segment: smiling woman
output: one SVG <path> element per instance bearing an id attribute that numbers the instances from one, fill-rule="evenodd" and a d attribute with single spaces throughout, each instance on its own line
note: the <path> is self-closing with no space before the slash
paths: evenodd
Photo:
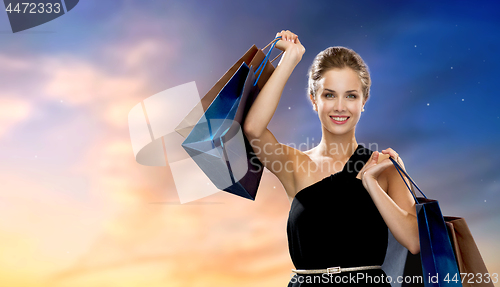
<path id="1" fill-rule="evenodd" d="M 414 202 L 403 181 L 388 157 L 394 158 L 404 167 L 398 154 L 390 147 L 380 152 L 373 151 L 356 142 L 355 130 L 369 95 L 371 82 L 368 67 L 357 53 L 345 47 L 330 47 L 319 53 L 314 60 L 309 71 L 309 98 L 322 124 L 322 139 L 317 146 L 303 152 L 278 142 L 267 126 L 275 111 L 288 78 L 306 50 L 295 34 L 287 30 L 276 34 L 282 37 L 275 46 L 284 51 L 283 57 L 250 109 L 244 123 L 244 131 L 260 161 L 279 178 L 285 189 L 291 203 L 287 227 L 289 251 L 295 267 L 289 286 L 336 285 L 347 283 L 351 285 L 375 284 L 379 286 L 391 286 L 386 279 L 387 275 L 381 268 L 387 250 L 389 229 L 397 240 L 413 254 L 419 253 L 419 242 Z M 275 167 L 288 165 L 294 168 L 280 169 Z M 345 278 L 357 278 L 347 282 Z M 364 228 L 358 227 L 361 221 Z"/>
<path id="2" fill-rule="evenodd" d="M 325 123 L 332 121 L 335 125 L 332 127 L 325 125 L 326 129 L 333 133 L 333 128 L 341 128 L 345 130 L 354 129 L 361 116 L 367 97 L 362 97 L 360 91 L 363 89 L 357 74 L 355 71 L 349 68 L 344 67 L 342 68 L 332 68 L 324 73 L 324 76 L 320 79 L 318 84 L 312 84 L 319 87 L 311 91 L 313 92 L 310 96 L 315 111 L 317 111 L 321 121 Z M 335 90 L 339 90 L 338 94 Z"/>

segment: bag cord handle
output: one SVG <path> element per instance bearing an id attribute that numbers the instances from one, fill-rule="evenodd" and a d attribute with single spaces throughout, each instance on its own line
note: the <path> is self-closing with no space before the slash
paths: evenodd
<path id="1" fill-rule="evenodd" d="M 425 198 L 427 199 L 427 197 L 420 189 L 416 184 L 410 177 L 395 160 L 392 159 L 392 157 L 389 157 L 389 158 L 395 166 L 399 174 L 405 183 L 405 184 L 409 190 L 413 197 L 416 203 L 419 204 L 418 200 L 417 199 L 409 186 L 401 173 L 403 173 Z"/>
<path id="2" fill-rule="evenodd" d="M 261 63 L 257 69 L 255 73 L 257 74 L 260 69 L 259 75 L 257 77 L 257 78 L 254 83 L 254 87 L 256 85 L 264 69 L 266 64 L 269 59 L 271 53 L 275 45 L 282 37 L 280 36 L 278 36 L 266 46 L 263 49 L 263 50 L 267 48 L 268 46 L 272 44 L 271 48 L 269 50 L 264 59 Z M 271 63 L 277 59 L 283 52 L 283 51 L 271 61 Z M 262 66 L 262 70 L 261 68 Z"/>
<path id="3" fill-rule="evenodd" d="M 262 49 L 263 50 L 264 50 L 268 47 L 277 39 L 281 39 L 282 37 L 280 36 L 278 37 L 277 37 Z M 283 51 L 281 51 L 280 54 L 278 54 L 272 61 L 271 59 L 271 63 L 272 63 L 280 56 L 285 52 Z"/>

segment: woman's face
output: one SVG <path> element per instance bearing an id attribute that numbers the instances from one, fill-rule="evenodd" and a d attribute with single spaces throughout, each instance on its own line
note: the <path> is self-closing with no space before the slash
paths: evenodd
<path id="1" fill-rule="evenodd" d="M 344 68 L 342 69 L 332 69 L 326 72 L 323 77 L 318 82 L 318 88 L 315 101 L 320 120 L 327 130 L 334 134 L 343 134 L 353 130 L 358 122 L 365 102 L 362 92 L 362 87 L 361 82 L 357 74 L 350 68 Z"/>

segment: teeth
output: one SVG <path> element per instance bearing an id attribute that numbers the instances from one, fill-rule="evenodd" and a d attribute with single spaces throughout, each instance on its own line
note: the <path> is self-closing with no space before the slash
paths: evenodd
<path id="1" fill-rule="evenodd" d="M 347 117 L 330 117 L 333 119 L 337 121 L 343 121 L 347 120 Z"/>

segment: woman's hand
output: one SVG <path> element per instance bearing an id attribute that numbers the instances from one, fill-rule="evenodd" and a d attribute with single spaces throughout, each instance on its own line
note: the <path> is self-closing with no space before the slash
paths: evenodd
<path id="1" fill-rule="evenodd" d="M 358 174 L 356 178 L 361 179 L 365 188 L 368 190 L 368 186 L 372 181 L 377 181 L 379 176 L 385 169 L 393 164 L 391 160 L 387 158 L 379 162 L 379 158 L 380 154 L 378 151 L 374 151 L 369 159 Z M 383 154 L 387 154 L 391 157 L 399 164 L 399 154 L 395 152 L 392 148 L 388 148 L 382 151 Z M 404 166 L 400 164 L 402 167 L 404 170 Z"/>
<path id="2" fill-rule="evenodd" d="M 292 57 L 297 63 L 301 60 L 302 56 L 305 52 L 305 48 L 300 42 L 297 35 L 293 33 L 288 30 L 283 30 L 275 35 L 277 37 L 281 36 L 282 38 L 276 43 L 275 47 L 285 52 L 284 56 Z"/>

